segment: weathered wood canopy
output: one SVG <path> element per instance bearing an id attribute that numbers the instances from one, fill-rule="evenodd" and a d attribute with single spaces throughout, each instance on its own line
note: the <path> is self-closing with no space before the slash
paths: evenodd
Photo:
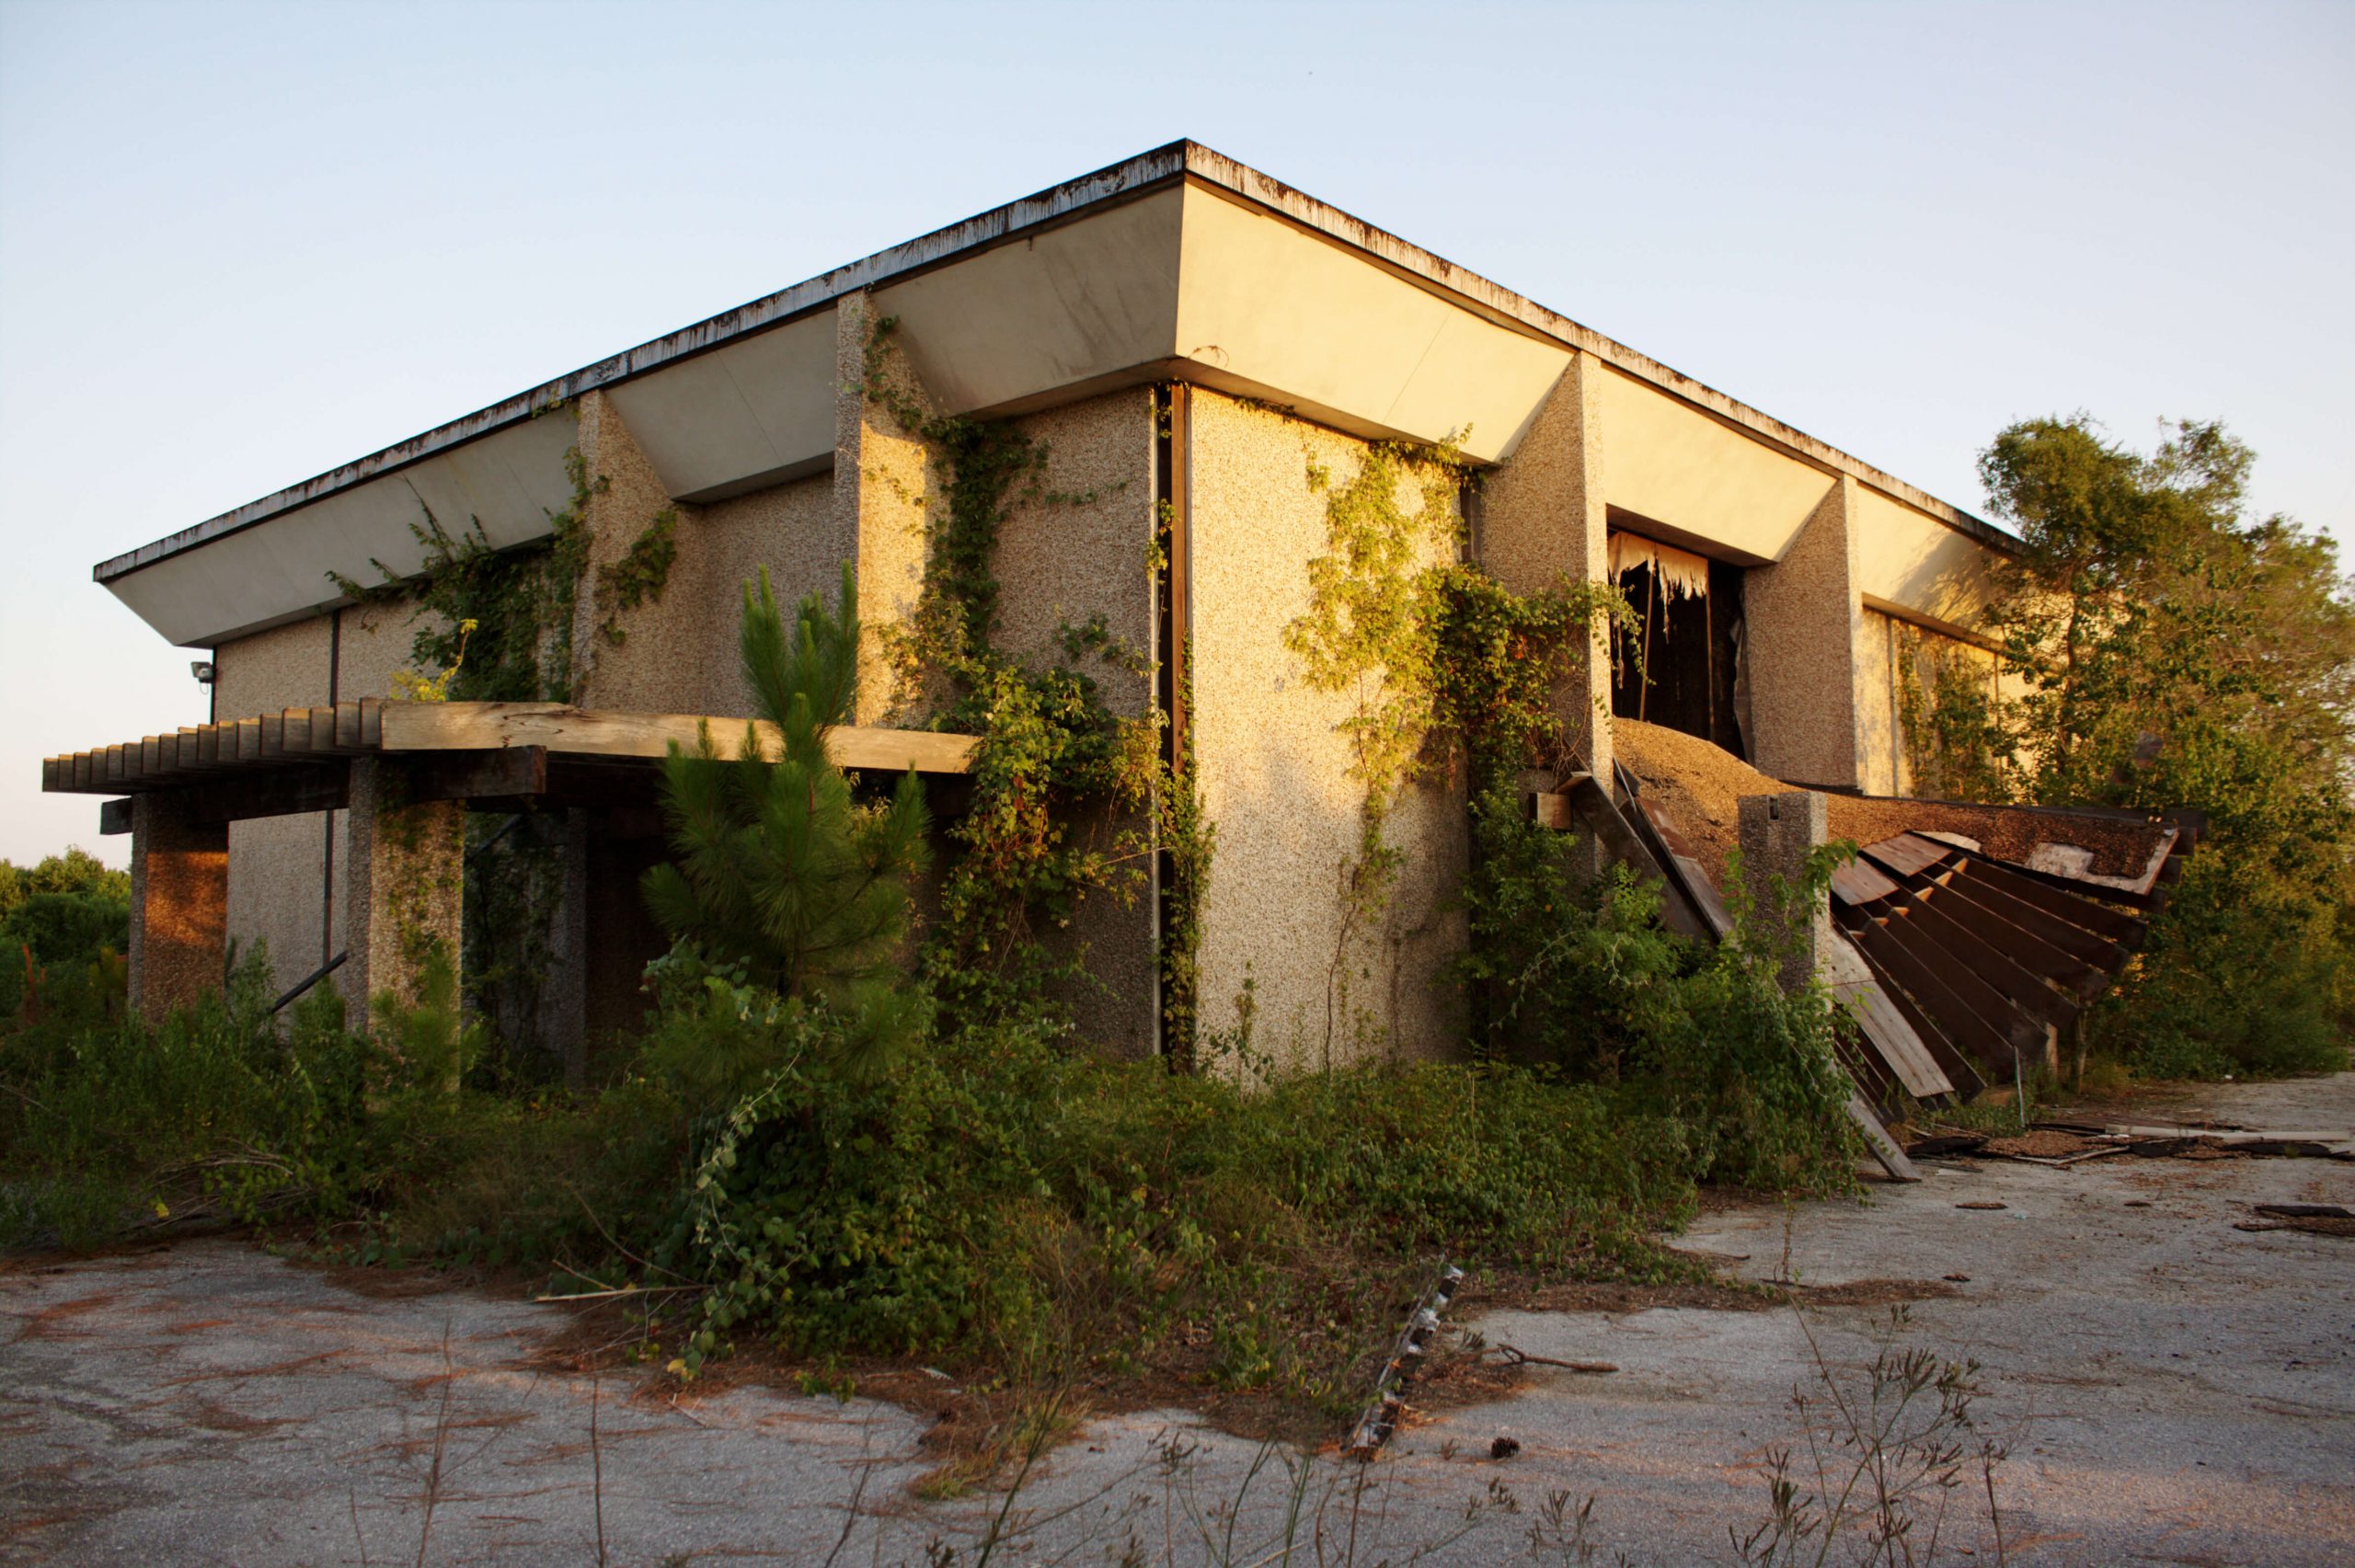
<path id="1" fill-rule="evenodd" d="M 650 763 L 675 743 L 692 749 L 706 726 L 721 756 L 739 755 L 749 727 L 765 750 L 779 744 L 775 727 L 737 717 L 588 710 L 557 704 L 379 702 L 369 699 L 214 723 L 43 760 L 43 791 L 123 796 L 167 790 L 188 793 L 194 819 L 218 821 L 339 808 L 348 802 L 348 761 L 362 756 L 397 758 L 410 764 L 411 798 L 504 806 L 526 800 L 568 804 L 645 796 L 651 785 Z M 830 751 L 837 764 L 854 771 L 955 775 L 969 772 L 975 737 L 844 725 L 830 732 Z M 114 802 L 101 821 L 104 831 L 128 831 L 127 802 Z"/>

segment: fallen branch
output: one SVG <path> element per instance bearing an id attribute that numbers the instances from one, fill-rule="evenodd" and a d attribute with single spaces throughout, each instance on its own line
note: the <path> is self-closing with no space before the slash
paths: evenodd
<path id="1" fill-rule="evenodd" d="M 541 1295 L 530 1299 L 536 1303 L 551 1303 L 611 1299 L 645 1294 L 678 1293 L 703 1289 L 698 1286 L 647 1287 L 634 1285 L 626 1287 L 575 1293 Z"/>
<path id="2" fill-rule="evenodd" d="M 1566 1360 L 1530 1354 L 1511 1345 L 1499 1344 L 1491 1348 L 1511 1366 L 1532 1365 L 1551 1366 L 1583 1374 L 1601 1374 L 1614 1373 L 1620 1369 L 1615 1364 L 1598 1361 Z"/>

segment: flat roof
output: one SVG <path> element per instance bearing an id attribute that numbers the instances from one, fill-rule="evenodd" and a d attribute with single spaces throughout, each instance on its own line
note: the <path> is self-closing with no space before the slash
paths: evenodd
<path id="1" fill-rule="evenodd" d="M 610 387 L 829 306 L 840 297 L 913 274 L 1072 217 L 1182 181 L 1199 182 L 1249 201 L 1367 257 L 1384 269 L 1515 330 L 1591 353 L 1613 367 L 1792 452 L 1878 488 L 2002 552 L 2016 551 L 2017 540 L 1992 524 L 1696 380 L 1482 277 L 1192 141 L 1178 141 L 887 249 L 603 360 L 348 464 L 96 565 L 93 578 L 107 583 L 523 421 L 592 390 Z"/>

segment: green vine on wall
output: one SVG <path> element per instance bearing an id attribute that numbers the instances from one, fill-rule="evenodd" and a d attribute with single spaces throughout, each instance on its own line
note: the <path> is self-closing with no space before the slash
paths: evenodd
<path id="1" fill-rule="evenodd" d="M 934 414 L 903 380 L 892 350 L 895 318 L 873 322 L 865 345 L 862 395 L 925 446 L 942 472 L 946 511 L 926 511 L 927 552 L 922 592 L 910 622 L 891 635 L 890 657 L 907 694 L 945 680 L 948 697 L 930 722 L 982 737 L 971 768 L 972 802 L 950 832 L 963 851 L 947 870 L 926 968 L 952 1018 L 1029 1020 L 1068 1029 L 1067 989 L 1093 982 L 1076 943 L 1052 943 L 1091 895 L 1132 903 L 1144 882 L 1142 863 L 1157 850 L 1166 856 L 1159 963 L 1168 1037 L 1181 1056 L 1191 1035 L 1200 891 L 1207 882 L 1212 842 L 1187 761 L 1173 769 L 1161 754 L 1167 715 L 1139 720 L 1113 715 L 1081 661 L 1097 657 L 1142 680 L 1151 677 L 1151 660 L 1115 640 L 1101 615 L 1057 635 L 1066 663 L 1035 668 L 997 647 L 997 543 L 1016 504 L 1092 505 L 1109 491 L 1063 492 L 1047 488 L 1048 448 L 1011 422 Z M 1109 814 L 1114 824 L 1107 835 L 1086 830 Z"/>
<path id="2" fill-rule="evenodd" d="M 626 643 L 625 616 L 661 597 L 676 556 L 677 510 L 667 507 L 653 515 L 618 558 L 592 569 L 591 508 L 611 486 L 575 446 L 563 455 L 569 493 L 565 507 L 550 514 L 547 539 L 519 548 L 494 548 L 477 519 L 454 535 L 428 508 L 410 530 L 421 547 L 421 567 L 406 577 L 373 560 L 380 580 L 373 586 L 331 571 L 328 578 L 355 605 L 408 605 L 413 629 L 408 670 L 395 676 L 395 695 L 420 701 L 579 702 L 588 674 L 576 654 L 575 619 L 584 582 L 593 583 L 595 622 L 590 653 Z M 538 1037 L 543 985 L 554 948 L 546 921 L 561 897 L 563 872 L 559 847 L 533 823 L 496 825 L 477 816 L 466 824 L 471 845 L 464 857 L 465 985 L 470 999 L 512 1047 Z M 412 973 L 428 974 L 430 959 L 455 970 L 454 955 L 411 954 Z"/>
<path id="3" fill-rule="evenodd" d="M 1910 776 L 1908 793 L 1923 797 L 2003 804 L 2016 798 L 2016 783 L 2005 766 L 2019 740 L 2006 729 L 1993 687 L 1993 658 L 1974 670 L 1971 651 L 1952 642 L 1936 655 L 1924 652 L 1918 637 L 1892 620 L 1890 624 L 1898 677 L 1897 711 Z"/>
<path id="4" fill-rule="evenodd" d="M 600 612 L 599 630 L 608 646 L 625 645 L 627 635 L 622 624 L 623 616 L 648 602 L 660 601 L 676 555 L 677 509 L 666 507 L 656 512 L 619 559 L 598 567 L 596 597 Z"/>
<path id="5" fill-rule="evenodd" d="M 411 666 L 441 684 L 442 696 L 449 701 L 580 701 L 587 674 L 575 655 L 574 620 L 584 581 L 592 577 L 597 634 L 608 647 L 626 642 L 624 615 L 661 598 L 676 555 L 677 511 L 667 507 L 654 514 L 619 557 L 591 571 L 590 509 L 611 486 L 604 475 L 592 476 L 578 447 L 563 456 L 570 492 L 566 507 L 549 514 L 548 538 L 520 548 L 494 548 L 477 518 L 454 536 L 428 507 L 410 528 L 423 553 L 419 568 L 406 576 L 372 558 L 381 580 L 373 586 L 330 570 L 328 579 L 354 604 L 408 603 L 412 612 Z"/>
<path id="6" fill-rule="evenodd" d="M 1327 553 L 1307 563 L 1310 607 L 1283 630 L 1284 645 L 1301 658 L 1311 688 L 1353 697 L 1352 712 L 1336 726 L 1350 748 L 1350 777 L 1363 790 L 1357 853 L 1338 869 L 1341 918 L 1328 970 L 1325 1047 L 1328 1058 L 1350 1010 L 1350 951 L 1360 932 L 1383 916 L 1403 860 L 1384 830 L 1400 793 L 1412 779 L 1432 719 L 1433 666 L 1445 568 L 1460 549 L 1461 527 L 1454 501 L 1465 467 L 1453 450 L 1381 442 L 1364 448 L 1354 475 L 1339 485 L 1312 453 L 1307 461 L 1307 486 L 1326 498 Z"/>
<path id="7" fill-rule="evenodd" d="M 1311 456 L 1309 487 L 1326 498 L 1327 552 L 1307 563 L 1310 607 L 1284 629 L 1285 645 L 1300 658 L 1312 688 L 1353 697 L 1351 711 L 1336 727 L 1350 744 L 1350 777 L 1364 791 L 1357 854 L 1340 867 L 1341 921 L 1327 978 L 1327 1051 L 1349 1013 L 1350 944 L 1385 909 L 1403 860 L 1385 830 L 1401 792 L 1425 771 L 1434 739 L 1469 768 L 1476 858 L 1482 853 L 1483 822 L 1518 807 L 1517 774 L 1530 767 L 1565 771 L 1571 761 L 1558 704 L 1561 687 L 1591 647 L 1596 624 L 1632 625 L 1635 614 L 1615 586 L 1563 578 L 1545 592 L 1519 596 L 1459 556 L 1463 537 L 1456 499 L 1472 469 L 1451 444 L 1429 449 L 1384 441 L 1365 447 L 1355 473 L 1343 484 Z"/>

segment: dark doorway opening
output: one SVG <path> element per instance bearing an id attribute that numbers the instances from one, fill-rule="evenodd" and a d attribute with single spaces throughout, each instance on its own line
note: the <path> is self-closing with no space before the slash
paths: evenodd
<path id="1" fill-rule="evenodd" d="M 1613 555 L 1617 584 L 1637 613 L 1637 628 L 1616 632 L 1613 668 L 1614 716 L 1647 721 L 1704 738 L 1747 761 L 1748 752 L 1740 715 L 1746 687 L 1742 668 L 1742 569 L 1630 535 L 1614 535 Z"/>

